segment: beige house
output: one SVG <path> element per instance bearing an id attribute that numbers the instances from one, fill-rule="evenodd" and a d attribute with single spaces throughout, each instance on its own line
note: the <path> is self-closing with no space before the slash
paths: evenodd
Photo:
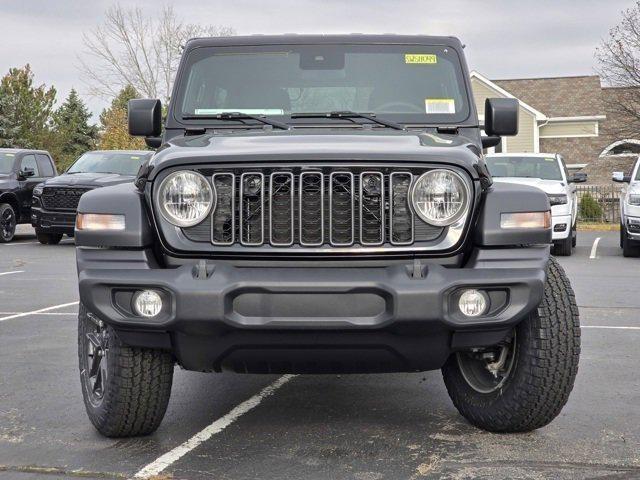
<path id="1" fill-rule="evenodd" d="M 570 169 L 587 171 L 592 184 L 609 182 L 612 169 L 629 169 L 640 150 L 640 139 L 618 138 L 615 125 L 622 120 L 607 108 L 607 100 L 616 96 L 616 89 L 602 87 L 599 76 L 590 76 L 497 80 L 490 80 L 474 70 L 471 74 L 471 82 L 479 117 L 483 120 L 485 98 L 494 97 L 516 98 L 520 103 L 518 136 L 504 138 L 495 151 L 508 153 L 529 152 L 562 153 Z"/>

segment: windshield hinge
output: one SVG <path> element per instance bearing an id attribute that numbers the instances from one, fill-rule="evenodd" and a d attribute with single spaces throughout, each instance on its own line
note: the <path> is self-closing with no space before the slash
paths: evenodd
<path id="1" fill-rule="evenodd" d="M 458 127 L 452 126 L 440 126 L 442 127 L 437 127 L 437 133 L 444 134 L 450 134 L 457 135 L 459 130 L 458 131 Z"/>

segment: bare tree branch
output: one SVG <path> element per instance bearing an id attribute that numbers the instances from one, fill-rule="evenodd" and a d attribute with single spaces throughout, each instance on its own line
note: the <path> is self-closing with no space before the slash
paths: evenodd
<path id="1" fill-rule="evenodd" d="M 90 32 L 83 34 L 84 51 L 79 57 L 79 66 L 82 80 L 88 87 L 90 94 L 105 98 L 113 98 L 124 86 L 131 85 L 142 95 L 149 98 L 160 98 L 165 102 L 169 101 L 173 83 L 181 55 L 181 48 L 189 38 L 207 36 L 227 36 L 235 33 L 232 27 L 208 25 L 185 24 L 177 17 L 172 7 L 168 6 L 162 9 L 156 18 L 146 17 L 143 11 L 139 8 L 126 9 L 116 4 L 107 10 L 102 24 Z"/>

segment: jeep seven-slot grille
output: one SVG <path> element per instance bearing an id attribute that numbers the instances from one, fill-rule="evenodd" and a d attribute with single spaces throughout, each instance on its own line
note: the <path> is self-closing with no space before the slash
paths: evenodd
<path id="1" fill-rule="evenodd" d="M 426 169 L 411 169 L 416 171 L 396 171 L 390 168 L 370 168 L 348 169 L 332 168 L 302 169 L 298 168 L 282 169 L 257 168 L 248 170 L 203 171 L 215 187 L 217 198 L 216 208 L 207 220 L 196 226 L 182 229 L 189 241 L 210 242 L 219 247 L 236 245 L 250 247 L 268 246 L 279 247 L 296 246 L 301 248 L 328 246 L 336 247 L 392 245 L 399 246 L 435 240 L 442 234 L 444 228 L 428 225 L 416 219 L 409 205 L 409 192 L 413 179 Z"/>
<path id="2" fill-rule="evenodd" d="M 78 204 L 81 196 L 92 188 L 60 187 L 45 187 L 42 194 L 41 199 L 44 208 L 48 210 L 73 211 L 77 211 Z"/>

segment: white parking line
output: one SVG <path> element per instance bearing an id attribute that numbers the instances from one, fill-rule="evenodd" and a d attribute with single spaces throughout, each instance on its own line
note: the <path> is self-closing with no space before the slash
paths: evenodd
<path id="1" fill-rule="evenodd" d="M 49 316 L 75 316 L 79 313 L 75 312 L 40 312 L 42 313 L 38 313 L 38 315 Z M 25 313 L 26 312 L 0 312 L 0 315 L 13 315 Z"/>
<path id="2" fill-rule="evenodd" d="M 260 404 L 263 399 L 273 394 L 273 393 L 297 375 L 284 375 L 255 395 L 237 406 L 224 416 L 218 419 L 185 442 L 157 459 L 143 468 L 135 474 L 135 478 L 147 479 L 160 473 L 182 457 L 216 434 L 220 432 L 234 422 L 242 415 L 248 412 Z"/>
<path id="3" fill-rule="evenodd" d="M 640 327 L 632 326 L 584 326 L 584 325 L 580 327 L 583 329 L 604 329 L 623 330 L 640 330 Z"/>
<path id="4" fill-rule="evenodd" d="M 597 257 L 597 250 L 601 237 L 597 237 L 594 241 L 593 245 L 591 250 L 590 259 L 596 259 Z"/>
<path id="5" fill-rule="evenodd" d="M 79 301 L 72 302 L 58 305 L 57 305 L 33 311 L 27 312 L 18 313 L 2 317 L 0 317 L 0 322 L 13 319 L 42 313 L 57 309 L 79 304 Z"/>
<path id="6" fill-rule="evenodd" d="M 0 272 L 0 276 L 15 274 L 20 273 L 24 273 L 24 271 L 9 271 L 7 272 Z"/>

